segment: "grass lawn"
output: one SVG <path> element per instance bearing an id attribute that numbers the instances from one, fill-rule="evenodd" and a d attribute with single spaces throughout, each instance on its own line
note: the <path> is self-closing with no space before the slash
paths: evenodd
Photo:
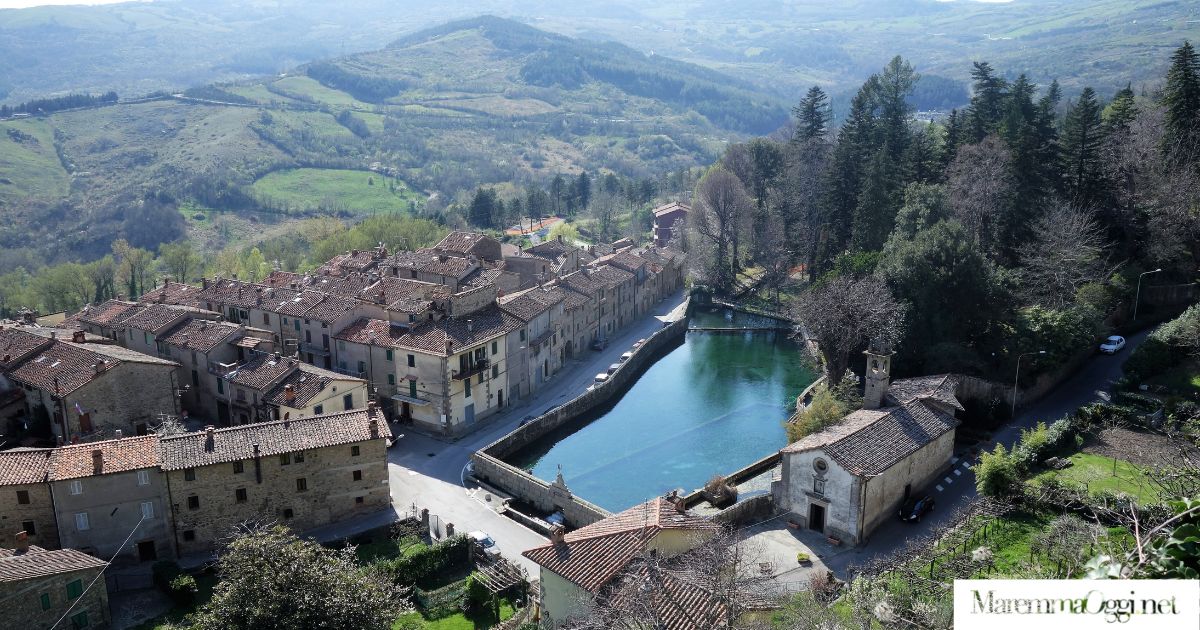
<path id="1" fill-rule="evenodd" d="M 273 82 L 274 87 L 286 93 L 310 98 L 319 103 L 339 108 L 346 108 L 366 110 L 371 110 L 373 105 L 360 101 L 349 94 L 335 89 L 330 88 L 309 77 L 296 75 L 283 78 Z"/>
<path id="2" fill-rule="evenodd" d="M 32 196 L 50 198 L 66 196 L 71 178 L 61 165 L 55 149 L 53 131 L 46 120 L 31 118 L 0 123 L 0 207 L 7 201 Z"/>
<path id="3" fill-rule="evenodd" d="M 427 620 L 418 612 L 410 612 L 397 619 L 392 628 L 398 630 L 414 630 L 418 628 L 426 630 L 473 630 L 490 628 L 499 622 L 511 618 L 515 612 L 512 606 L 506 601 L 502 601 L 500 607 L 500 620 L 498 621 L 490 615 L 480 618 L 471 619 L 460 613 L 435 620 Z"/>
<path id="4" fill-rule="evenodd" d="M 191 606 L 173 608 L 165 614 L 161 616 L 134 627 L 130 630 L 166 630 L 171 625 L 178 624 L 189 614 L 193 612 L 212 598 L 214 587 L 218 580 L 215 573 L 209 572 L 196 576 L 198 591 L 195 604 Z"/>
<path id="5" fill-rule="evenodd" d="M 356 549 L 356 556 L 360 564 L 368 564 L 376 560 L 392 558 L 413 553 L 425 545 L 419 540 L 412 537 L 397 540 L 388 538 L 358 545 Z"/>
<path id="6" fill-rule="evenodd" d="M 1035 476 L 1030 483 L 1038 483 L 1042 480 L 1056 478 L 1064 484 L 1083 486 L 1090 492 L 1108 491 L 1128 494 L 1139 502 L 1146 503 L 1157 502 L 1160 498 L 1158 488 L 1148 479 L 1143 468 L 1129 462 L 1089 453 L 1075 453 L 1068 458 L 1074 464 L 1067 469 L 1046 471 Z"/>
<path id="7" fill-rule="evenodd" d="M 368 171 L 333 169 L 300 168 L 273 172 L 254 182 L 252 188 L 255 193 L 280 204 L 286 204 L 290 209 L 309 211 L 321 209 L 345 210 L 357 214 L 408 212 L 422 198 L 400 180 L 391 180 L 380 174 Z M 389 189 L 389 180 L 396 183 L 395 193 Z"/>

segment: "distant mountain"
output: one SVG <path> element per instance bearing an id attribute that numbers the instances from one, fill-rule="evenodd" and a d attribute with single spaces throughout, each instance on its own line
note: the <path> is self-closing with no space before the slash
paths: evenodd
<path id="1" fill-rule="evenodd" d="M 263 233 L 265 220 L 275 225 L 314 214 L 337 213 L 347 216 L 419 208 L 423 197 L 436 192 L 446 198 L 479 185 L 544 182 L 559 173 L 612 171 L 637 178 L 711 163 L 729 141 L 775 130 L 789 118 L 786 103 L 752 84 L 704 67 L 639 52 L 620 44 L 578 40 L 503 19 L 483 16 L 404 36 L 380 50 L 313 62 L 270 78 L 203 86 L 148 100 L 0 121 L 0 207 L 6 220 L 0 228 L 0 249 L 21 250 L 31 242 L 47 243 L 26 253 L 31 256 L 92 258 L 104 254 L 113 238 L 121 237 L 148 248 L 185 235 L 222 245 Z"/>

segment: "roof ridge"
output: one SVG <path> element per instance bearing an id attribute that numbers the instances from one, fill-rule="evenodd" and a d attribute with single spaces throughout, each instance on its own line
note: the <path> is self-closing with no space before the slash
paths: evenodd
<path id="1" fill-rule="evenodd" d="M 72 444 L 65 444 L 48 450 L 55 451 L 66 450 L 68 449 L 89 447 L 94 448 L 100 445 L 119 442 L 128 443 L 135 441 L 153 440 L 160 436 L 156 434 L 128 436 L 119 438 L 114 438 L 92 442 L 87 442 Z"/>
<path id="2" fill-rule="evenodd" d="M 260 428 L 278 425 L 302 423 L 317 420 L 322 420 L 351 414 L 364 413 L 370 416 L 370 408 L 361 408 L 297 418 L 283 419 L 264 422 L 258 422 L 242 425 L 218 428 L 214 428 L 214 433 L 225 433 L 252 428 Z M 160 437 L 160 441 L 167 441 L 188 438 L 205 437 L 205 431 L 193 431 L 185 433 Z"/>

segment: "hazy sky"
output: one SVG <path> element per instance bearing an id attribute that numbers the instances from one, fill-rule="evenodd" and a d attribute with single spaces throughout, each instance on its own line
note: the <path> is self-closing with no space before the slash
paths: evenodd
<path id="1" fill-rule="evenodd" d="M 131 0 L 0 0 L 0 9 L 11 8 L 24 8 L 36 6 L 53 5 L 87 5 L 110 4 L 121 2 L 127 2 Z"/>

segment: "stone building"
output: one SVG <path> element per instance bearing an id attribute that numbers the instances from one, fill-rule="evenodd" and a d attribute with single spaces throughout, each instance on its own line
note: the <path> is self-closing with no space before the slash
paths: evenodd
<path id="1" fill-rule="evenodd" d="M 54 627 L 63 628 L 105 628 L 110 622 L 107 588 L 103 579 L 96 579 L 106 565 L 104 561 L 79 551 L 70 549 L 50 550 L 30 545 L 27 540 L 18 537 L 16 549 L 0 548 L 0 602 L 4 603 L 3 618 L 6 627 L 24 630 L 47 630 Z"/>
<path id="2" fill-rule="evenodd" d="M 198 319 L 190 319 L 159 335 L 160 356 L 179 363 L 177 380 L 184 385 L 180 403 L 191 417 L 216 421 L 218 412 L 216 403 L 218 375 L 224 366 L 232 366 L 244 360 L 253 351 L 271 352 L 274 346 L 272 332 L 231 323 Z"/>
<path id="3" fill-rule="evenodd" d="M 159 442 L 161 468 L 166 475 L 175 526 L 175 535 L 180 555 L 208 552 L 242 522 L 277 521 L 301 532 L 390 506 L 386 450 L 391 434 L 381 412 L 372 408 L 278 421 L 162 437 Z"/>
<path id="4" fill-rule="evenodd" d="M 50 548 L 59 547 L 58 527 L 47 477 L 53 449 L 15 449 L 0 452 L 0 527 L 0 536 L 11 536 L 21 531 L 26 532 L 28 543 Z"/>
<path id="5" fill-rule="evenodd" d="M 889 384 L 890 353 L 869 350 L 864 408 L 850 414 L 840 422 L 782 448 L 782 479 L 775 489 L 777 504 L 794 514 L 796 520 L 808 528 L 853 545 L 864 542 L 875 528 L 895 514 L 900 502 L 931 484 L 950 463 L 957 424 L 954 413 L 962 408 L 955 396 L 956 382 L 949 376 L 900 380 Z"/>
<path id="6" fill-rule="evenodd" d="M 58 526 L 60 547 L 78 549 L 107 558 L 113 558 L 128 537 L 129 543 L 113 561 L 119 564 L 151 563 L 156 560 L 174 558 L 175 554 L 165 478 L 158 466 L 157 437 L 152 435 L 117 439 L 57 448 L 50 462 L 48 479 Z"/>
<path id="7" fill-rule="evenodd" d="M 653 209 L 653 242 L 656 247 L 664 247 L 674 241 L 678 241 L 686 224 L 687 217 L 691 210 L 690 206 L 677 202 L 672 202 Z"/>
<path id="8" fill-rule="evenodd" d="M 242 424 L 313 415 L 365 407 L 368 395 L 366 380 L 325 370 L 279 354 L 248 352 L 245 360 L 232 365 L 223 364 L 216 367 L 216 415 L 219 425 Z"/>
<path id="9" fill-rule="evenodd" d="M 564 324 L 562 292 L 535 287 L 526 291 L 502 298 L 499 302 L 500 309 L 522 322 L 523 326 L 507 335 L 508 351 L 508 384 L 510 401 L 525 397 L 536 391 L 560 369 L 565 357 L 565 344 L 561 343 L 559 330 Z"/>
<path id="10" fill-rule="evenodd" d="M 177 392 L 176 363 L 113 345 L 69 342 L 55 339 L 8 370 L 6 377 L 23 388 L 29 414 L 36 418 L 40 412 L 49 416 L 53 433 L 65 441 L 88 435 L 109 435 L 116 430 L 140 434 L 159 423 L 162 415 L 177 415 L 179 411 Z"/>
<path id="11" fill-rule="evenodd" d="M 603 595 L 607 587 L 641 557 L 650 554 L 666 559 L 685 553 L 719 529 L 718 525 L 705 518 L 687 513 L 680 501 L 659 497 L 564 535 L 557 532 L 549 543 L 523 552 L 524 556 L 540 566 L 540 611 L 552 628 L 586 613 L 586 604 Z"/>
<path id="12" fill-rule="evenodd" d="M 163 304 L 153 304 L 140 307 L 138 311 L 123 320 L 121 326 L 124 330 L 124 339 L 117 337 L 121 345 L 138 352 L 152 356 L 158 356 L 165 350 L 159 342 L 160 336 L 180 323 L 192 319 L 209 319 L 214 320 L 220 317 L 219 313 L 188 307 Z"/>
<path id="13" fill-rule="evenodd" d="M 460 231 L 454 231 L 447 235 L 433 248 L 438 251 L 463 257 L 474 256 L 480 259 L 490 261 L 499 261 L 503 259 L 502 249 L 499 241 L 487 235 L 476 233 Z"/>

